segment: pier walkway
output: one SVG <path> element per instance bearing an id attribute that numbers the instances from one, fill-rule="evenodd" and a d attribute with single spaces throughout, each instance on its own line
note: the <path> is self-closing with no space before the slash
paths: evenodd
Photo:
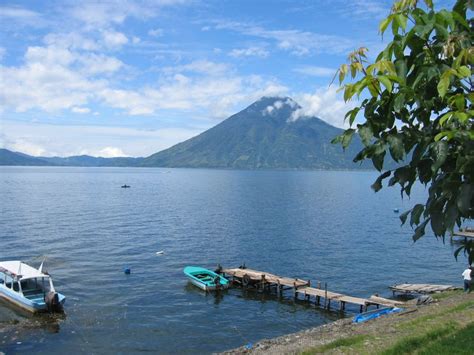
<path id="1" fill-rule="evenodd" d="M 331 309 L 331 302 L 338 302 L 340 311 L 344 311 L 347 304 L 352 304 L 360 307 L 360 312 L 366 311 L 369 306 L 383 306 L 392 307 L 396 305 L 401 305 L 403 303 L 374 296 L 370 297 L 369 299 L 350 296 L 330 291 L 328 291 L 326 282 L 323 290 L 319 282 L 317 288 L 311 286 L 310 280 L 278 276 L 267 272 L 244 268 L 231 268 L 229 269 L 222 269 L 222 273 L 228 277 L 230 276 L 233 283 L 237 283 L 243 287 L 252 287 L 262 291 L 275 289 L 278 294 L 282 295 L 284 290 L 293 289 L 294 298 L 298 300 L 301 296 L 306 301 L 314 301 L 316 306 L 323 306 L 327 309 Z"/>

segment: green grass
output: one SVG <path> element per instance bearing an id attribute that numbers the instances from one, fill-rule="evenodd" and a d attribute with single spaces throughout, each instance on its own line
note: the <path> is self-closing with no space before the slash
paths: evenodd
<path id="1" fill-rule="evenodd" d="M 462 354 L 471 355 L 473 352 L 474 327 L 474 323 L 470 323 L 468 326 L 462 329 L 457 332 L 452 333 L 430 344 L 425 348 L 418 354 L 430 355 L 435 354 Z"/>
<path id="2" fill-rule="evenodd" d="M 421 335 L 403 338 L 397 342 L 392 346 L 380 353 L 383 355 L 391 355 L 406 354 L 413 353 L 421 349 L 426 349 L 426 347 L 442 340 L 444 337 L 452 335 L 457 329 L 457 324 L 454 322 L 448 322 L 442 326 L 430 330 L 426 332 Z"/>
<path id="3" fill-rule="evenodd" d="M 449 298 L 456 295 L 464 293 L 463 292 L 463 290 L 454 290 L 452 291 L 446 291 L 438 293 L 433 294 L 431 295 L 434 300 L 438 301 L 444 299 Z"/>
<path id="4" fill-rule="evenodd" d="M 440 318 L 450 314 L 462 312 L 470 308 L 474 308 L 474 301 L 469 301 L 460 304 L 454 307 L 449 308 L 437 313 L 419 317 L 414 320 L 406 322 L 401 323 L 396 326 L 399 329 L 406 329 L 415 328 L 438 318 Z"/>
<path id="5" fill-rule="evenodd" d="M 455 354 L 473 354 L 474 324 L 472 315 L 474 315 L 474 300 L 464 299 L 464 302 L 437 309 L 437 306 L 430 307 L 431 313 L 412 319 L 399 319 L 401 322 L 393 322 L 390 331 L 386 332 L 382 331 L 382 338 L 378 332 L 368 332 L 368 334 L 360 334 L 336 340 L 327 344 L 308 349 L 302 354 L 336 353 L 353 354 L 372 353 L 385 355 L 414 354 L 434 355 Z M 459 295 L 459 291 L 453 291 L 446 297 Z M 391 339 L 383 338 L 388 335 Z"/>
<path id="6" fill-rule="evenodd" d="M 325 345 L 319 347 L 315 347 L 307 350 L 302 353 L 304 355 L 309 355 L 314 354 L 321 353 L 338 348 L 345 347 L 352 347 L 360 345 L 369 338 L 367 335 L 356 335 L 350 337 L 339 339 Z"/>
<path id="7" fill-rule="evenodd" d="M 407 354 L 413 353 L 426 355 L 441 354 L 450 354 L 471 355 L 473 352 L 472 347 L 474 336 L 474 322 L 460 329 L 458 325 L 452 321 L 443 326 L 429 331 L 422 335 L 405 338 L 399 341 L 394 345 L 380 354 L 384 355 Z"/>

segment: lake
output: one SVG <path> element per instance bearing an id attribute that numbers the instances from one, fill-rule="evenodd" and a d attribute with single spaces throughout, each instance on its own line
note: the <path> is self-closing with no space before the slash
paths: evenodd
<path id="1" fill-rule="evenodd" d="M 462 284 L 460 275 L 465 266 L 464 256 L 457 263 L 452 254 L 457 246 L 435 240 L 431 233 L 414 244 L 408 227 L 401 227 L 396 208 L 402 212 L 425 198 L 426 190 L 420 186 L 414 189 L 411 199 L 401 200 L 398 188 L 386 188 L 375 194 L 370 188 L 377 172 L 321 171 L 257 171 L 121 168 L 0 167 L 0 260 L 20 259 L 37 267 L 47 256 L 45 267 L 53 276 L 57 289 L 68 297 L 64 316 L 29 316 L 0 302 L 0 348 L 3 352 L 122 353 L 149 351 L 164 353 L 207 353 L 224 350 L 330 322 L 340 317 L 339 312 L 327 312 L 301 302 L 294 302 L 290 294 L 283 300 L 249 291 L 232 289 L 218 296 L 208 295 L 189 285 L 181 270 L 187 265 L 197 265 L 214 269 L 218 263 L 226 267 L 236 267 L 244 263 L 249 267 L 281 275 L 327 282 L 329 290 L 364 297 L 375 293 L 390 296 L 388 286 L 397 282 Z M 125 275 L 123 269 L 128 266 L 132 269 L 131 275 Z M 130 189 L 119 188 L 124 184 L 132 185 Z M 358 310 L 349 306 L 349 314 Z M 164 255 L 155 255 L 163 249 Z"/>

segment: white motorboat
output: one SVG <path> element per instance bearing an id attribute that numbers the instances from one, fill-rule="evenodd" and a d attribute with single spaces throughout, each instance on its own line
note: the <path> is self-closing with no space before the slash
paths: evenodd
<path id="1" fill-rule="evenodd" d="M 51 276 L 43 271 L 43 264 L 37 269 L 26 264 L 20 261 L 0 261 L 0 296 L 10 302 L 24 309 L 34 313 L 48 311 L 53 312 L 58 311 L 62 311 L 66 297 L 55 290 Z"/>

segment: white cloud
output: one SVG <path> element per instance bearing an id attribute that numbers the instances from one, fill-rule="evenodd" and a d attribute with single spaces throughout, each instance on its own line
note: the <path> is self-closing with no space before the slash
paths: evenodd
<path id="1" fill-rule="evenodd" d="M 125 64 L 116 58 L 107 56 L 100 54 L 96 54 L 92 53 L 90 54 L 78 56 L 78 60 L 82 67 L 81 71 L 90 75 L 101 74 L 111 74 L 116 72 L 120 70 Z"/>
<path id="2" fill-rule="evenodd" d="M 314 66 L 304 66 L 296 68 L 292 71 L 299 73 L 310 76 L 319 77 L 330 77 L 335 75 L 336 71 L 336 69 L 326 67 Z"/>
<path id="3" fill-rule="evenodd" d="M 120 148 L 114 147 L 105 147 L 105 148 L 98 150 L 90 151 L 92 150 L 84 149 L 79 152 L 79 155 L 86 155 L 98 157 L 109 158 L 123 157 L 127 157 L 127 156 Z"/>
<path id="4" fill-rule="evenodd" d="M 69 10 L 70 15 L 84 24 L 88 28 L 102 28 L 123 23 L 127 17 L 133 17 L 143 19 L 153 17 L 160 13 L 162 8 L 168 6 L 173 6 L 185 4 L 190 0 L 110 0 L 98 2 L 93 0 L 84 0 L 79 2 L 76 6 Z"/>
<path id="5" fill-rule="evenodd" d="M 238 75 L 229 64 L 202 60 L 193 61 L 189 63 L 161 69 L 161 75 L 147 85 L 130 89 L 112 86 L 109 74 L 114 74 L 114 82 L 120 82 L 118 74 L 126 65 L 118 59 L 107 55 L 73 48 L 84 48 L 83 37 L 69 35 L 64 37 L 50 36 L 45 39 L 47 45 L 30 47 L 26 50 L 23 66 L 0 67 L 0 73 L 4 85 L 10 89 L 0 91 L 0 98 L 6 108 L 19 112 L 38 110 L 53 112 L 64 110 L 71 110 L 75 113 L 85 113 L 83 108 L 92 103 L 126 111 L 129 115 L 152 115 L 161 110 L 207 110 L 206 116 L 223 118 L 232 113 L 243 104 L 265 95 L 272 95 L 284 93 L 288 90 L 276 80 L 255 75 Z"/>
<path id="6" fill-rule="evenodd" d="M 349 2 L 344 0 L 340 2 L 333 7 L 340 13 L 345 16 L 350 16 L 351 19 L 371 19 L 375 18 L 380 20 L 387 16 L 390 12 L 391 7 L 393 3 L 391 0 L 353 0 Z"/>
<path id="7" fill-rule="evenodd" d="M 111 70 L 118 65 L 114 60 L 106 60 L 102 57 L 95 58 L 74 53 L 68 49 L 51 46 L 46 47 L 28 47 L 25 56 L 25 63 L 18 67 L 0 67 L 0 75 L 4 85 L 9 90 L 0 90 L 0 98 L 5 106 L 20 112 L 37 109 L 49 112 L 72 108 L 74 106 L 83 106 L 94 96 L 94 92 L 106 86 L 106 82 L 88 77 L 82 70 L 84 64 L 96 64 L 86 70 L 98 72 L 101 66 L 98 62 L 98 59 L 102 60 L 102 70 Z"/>
<path id="8" fill-rule="evenodd" d="M 169 77 L 157 87 L 144 88 L 139 91 L 108 89 L 103 90 L 98 94 L 107 105 L 125 110 L 132 115 L 152 114 L 159 110 L 189 110 L 197 111 L 203 109 L 207 110 L 210 117 L 223 118 L 234 112 L 235 108 L 242 104 L 261 97 L 284 93 L 288 89 L 274 81 L 255 76 L 243 77 L 231 74 L 226 76 L 207 75 L 195 77 L 188 76 L 181 74 L 174 74 Z"/>
<path id="9" fill-rule="evenodd" d="M 199 134 L 207 127 L 199 129 L 195 128 L 176 128 L 172 127 L 153 130 L 149 130 L 121 127 L 74 125 L 58 125 L 12 121 L 5 119 L 2 123 L 2 133 L 5 139 L 0 139 L 0 147 L 37 156 L 65 156 L 80 155 L 85 153 L 89 155 L 110 157 L 115 156 L 147 156 L 169 147 Z"/>
<path id="10" fill-rule="evenodd" d="M 11 19 L 23 21 L 30 21 L 37 20 L 40 18 L 40 14 L 36 12 L 17 6 L 1 6 L 0 9 L 0 18 L 9 19 Z"/>
<path id="11" fill-rule="evenodd" d="M 231 30 L 246 35 L 275 41 L 279 49 L 287 51 L 297 56 L 319 53 L 327 53 L 336 54 L 345 53 L 358 45 L 353 41 L 346 37 L 316 33 L 307 31 L 295 30 L 269 30 L 262 27 L 246 23 L 229 21 L 217 21 L 213 21 L 215 24 L 214 28 L 222 30 Z"/>
<path id="12" fill-rule="evenodd" d="M 298 104 L 290 98 L 275 101 L 272 105 L 267 106 L 262 112 L 263 115 L 272 115 L 285 106 L 289 106 L 293 109 L 297 108 Z"/>
<path id="13" fill-rule="evenodd" d="M 266 58 L 269 54 L 269 52 L 263 48 L 257 47 L 247 47 L 249 48 L 239 49 L 234 49 L 230 52 L 229 53 L 230 56 L 235 57 L 251 57 L 253 56 L 262 58 Z"/>
<path id="14" fill-rule="evenodd" d="M 100 49 L 100 47 L 96 40 L 86 37 L 82 34 L 78 32 L 71 32 L 69 33 L 53 33 L 47 34 L 44 38 L 44 42 L 47 46 L 51 46 L 75 50 L 77 49 L 80 50 L 92 51 Z"/>
<path id="15" fill-rule="evenodd" d="M 186 73 L 193 73 L 204 74 L 214 76 L 223 75 L 231 70 L 228 64 L 223 63 L 219 63 L 206 60 L 198 60 L 190 62 L 188 64 L 166 67 L 161 70 L 167 74 Z"/>
<path id="16" fill-rule="evenodd" d="M 92 111 L 89 108 L 85 107 L 72 107 L 71 111 L 74 113 L 85 114 L 89 113 Z"/>
<path id="17" fill-rule="evenodd" d="M 159 37 L 163 36 L 164 32 L 164 30 L 160 28 L 155 28 L 157 29 L 150 29 L 147 34 L 153 37 Z"/>
<path id="18" fill-rule="evenodd" d="M 356 103 L 352 102 L 345 103 L 335 86 L 331 86 L 328 88 L 322 88 L 318 89 L 312 94 L 299 94 L 295 95 L 296 100 L 301 107 L 294 112 L 292 116 L 293 120 L 314 116 L 318 117 L 332 125 L 339 127 L 343 127 L 347 125 L 344 121 L 344 117 L 347 111 L 354 107 Z"/>
<path id="19" fill-rule="evenodd" d="M 37 144 L 31 142 L 31 137 L 22 138 L 21 137 L 12 141 L 6 138 L 3 143 L 4 148 L 16 152 L 18 152 L 34 156 L 41 156 L 45 154 L 46 150 L 41 146 Z"/>
<path id="20" fill-rule="evenodd" d="M 111 30 L 107 30 L 109 31 L 103 31 L 102 36 L 103 34 L 103 42 L 106 47 L 113 49 L 117 49 L 124 45 L 128 43 L 128 39 L 123 33 Z"/>

